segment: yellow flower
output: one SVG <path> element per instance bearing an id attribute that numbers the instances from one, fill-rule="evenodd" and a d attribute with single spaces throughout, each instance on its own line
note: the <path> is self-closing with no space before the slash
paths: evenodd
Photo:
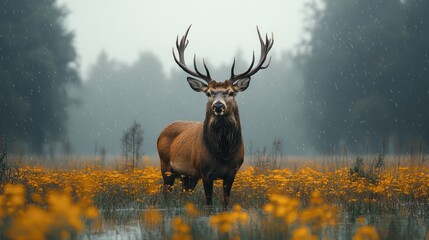
<path id="1" fill-rule="evenodd" d="M 363 226 L 358 229 L 352 239 L 355 240 L 378 240 L 380 239 L 376 230 L 373 226 Z"/>
<path id="2" fill-rule="evenodd" d="M 240 205 L 238 204 L 234 204 L 233 209 L 234 212 L 240 212 L 242 209 Z"/>
<path id="3" fill-rule="evenodd" d="M 24 187 L 23 185 L 19 185 L 7 184 L 4 187 L 4 194 L 7 195 L 24 195 Z"/>
<path id="4" fill-rule="evenodd" d="M 70 226 L 74 230 L 78 232 L 82 232 L 84 228 L 84 225 L 81 218 L 82 211 L 78 205 L 73 204 L 71 200 L 71 196 L 67 193 L 50 193 L 48 196 L 48 201 L 49 209 L 54 215 L 56 219 L 55 224 L 61 227 Z"/>
<path id="5" fill-rule="evenodd" d="M 285 216 L 285 222 L 290 225 L 291 224 L 295 222 L 298 219 L 298 215 L 299 216 L 297 211 L 295 210 L 294 210 L 290 212 Z"/>
<path id="6" fill-rule="evenodd" d="M 192 240 L 192 236 L 188 234 L 173 233 L 172 238 L 170 239 L 175 240 Z"/>
<path id="7" fill-rule="evenodd" d="M 212 226 L 216 226 L 221 220 L 220 215 L 214 215 L 210 217 L 210 221 L 209 221 Z"/>
<path id="8" fill-rule="evenodd" d="M 190 226 L 179 217 L 174 217 L 172 223 L 173 230 L 174 232 L 172 236 L 172 240 L 191 240 L 192 238 L 192 236 L 190 234 L 190 230 L 191 230 Z"/>
<path id="9" fill-rule="evenodd" d="M 151 209 L 144 211 L 142 214 L 142 218 L 143 222 L 147 227 L 152 229 L 159 225 L 161 223 L 162 219 L 162 215 L 158 210 L 152 209 Z"/>
<path id="10" fill-rule="evenodd" d="M 232 226 L 232 224 L 228 222 L 222 222 L 224 223 L 220 224 L 219 229 L 220 232 L 226 234 L 224 233 L 228 233 L 231 230 Z"/>
<path id="11" fill-rule="evenodd" d="M 36 193 L 37 194 L 33 194 L 31 197 L 31 198 L 35 203 L 39 203 L 39 204 L 43 203 L 43 198 L 40 194 Z"/>
<path id="12" fill-rule="evenodd" d="M 310 240 L 316 240 L 318 239 L 317 236 L 311 234 L 310 230 L 307 227 L 303 226 L 296 229 L 292 232 L 292 240 L 303 240 L 301 239 Z"/>
<path id="13" fill-rule="evenodd" d="M 48 233 L 52 227 L 53 222 L 57 220 L 52 215 L 44 210 L 40 208 L 34 206 L 30 206 L 25 213 L 26 214 L 14 219 L 10 227 L 7 232 L 8 237 L 13 240 L 30 239 L 38 240 L 39 239 L 45 239 Z"/>
<path id="14" fill-rule="evenodd" d="M 92 206 L 88 207 L 85 211 L 85 217 L 89 219 L 93 219 L 97 218 L 99 213 L 98 214 L 98 209 L 95 207 Z"/>
<path id="15" fill-rule="evenodd" d="M 24 190 L 24 186 L 20 185 L 6 184 L 4 187 L 4 193 L 5 199 L 4 199 L 7 209 L 8 214 L 12 214 L 15 213 L 24 206 L 25 202 Z"/>
<path id="16" fill-rule="evenodd" d="M 358 224 L 360 225 L 364 224 L 365 218 L 362 216 L 360 216 L 356 219 Z"/>
<path id="17" fill-rule="evenodd" d="M 315 190 L 315 192 L 314 190 L 311 196 L 311 203 L 315 205 L 319 205 L 323 203 L 323 199 L 322 198 L 319 190 Z"/>
<path id="18" fill-rule="evenodd" d="M 185 207 L 186 212 L 189 216 L 196 217 L 200 214 L 199 213 L 194 204 L 190 203 L 186 203 L 185 206 Z"/>
<path id="19" fill-rule="evenodd" d="M 263 209 L 266 213 L 271 214 L 274 210 L 274 205 L 270 203 L 269 203 L 265 205 Z"/>
<path id="20" fill-rule="evenodd" d="M 280 217 L 278 218 L 285 216 L 285 213 L 286 215 L 288 209 L 284 206 L 279 206 L 275 209 L 274 214 L 275 217 Z"/>

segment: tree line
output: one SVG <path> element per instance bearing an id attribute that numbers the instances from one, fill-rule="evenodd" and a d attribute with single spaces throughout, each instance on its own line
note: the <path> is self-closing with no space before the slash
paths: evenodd
<path id="1" fill-rule="evenodd" d="M 206 96 L 196 93 L 190 89 L 186 79 L 186 74 L 178 67 L 173 69 L 167 76 L 159 59 L 150 52 L 140 54 L 139 58 L 133 64 L 126 64 L 113 60 L 105 53 L 101 53 L 80 90 L 75 93 L 76 98 L 80 99 L 82 104 L 71 109 L 70 137 L 80 155 L 90 153 L 96 144 L 105 147 L 110 154 L 120 154 L 119 143 L 123 130 L 136 121 L 141 124 L 145 134 L 144 148 L 147 154 L 155 154 L 157 137 L 164 127 L 171 122 L 176 120 L 203 121 L 205 114 Z M 285 54 L 284 61 L 273 61 L 270 68 L 277 71 L 262 71 L 252 79 L 251 90 L 237 97 L 241 115 L 246 140 L 251 141 L 256 145 L 270 144 L 274 138 L 284 134 L 296 136 L 285 141 L 289 150 L 297 152 L 300 147 L 297 125 L 296 113 L 300 111 L 299 104 L 291 104 L 284 106 L 286 102 L 291 102 L 297 99 L 299 81 L 295 79 L 283 78 L 285 74 L 296 75 L 291 69 L 292 64 Z M 220 80 L 225 74 L 230 72 L 230 65 L 215 67 L 208 63 L 212 77 Z M 245 69 L 251 60 L 238 57 L 236 69 Z M 267 131 L 266 129 L 282 129 L 282 131 Z"/>
<path id="2" fill-rule="evenodd" d="M 340 1 L 324 0 L 322 8 L 315 1 L 308 5 L 310 14 L 309 31 L 312 35 L 311 39 L 303 44 L 303 50 L 298 58 L 301 65 L 304 82 L 303 91 L 310 139 L 318 150 L 325 152 L 345 144 L 352 149 L 362 152 L 369 148 L 376 149 L 386 140 L 392 147 L 410 144 L 420 141 L 429 142 L 429 109 L 426 105 L 429 101 L 429 14 L 429 2 L 418 0 L 393 1 L 385 0 Z"/>
<path id="3" fill-rule="evenodd" d="M 58 7 L 55 0 L 47 0 L 39 1 L 24 0 L 20 1 L 2 1 L 0 15 L 0 135 L 6 136 L 11 151 L 18 152 L 26 151 L 39 154 L 60 145 L 66 152 L 70 147 L 67 136 L 68 108 L 73 100 L 68 95 L 67 88 L 72 85 L 80 83 L 76 65 L 76 52 L 72 43 L 73 33 L 65 29 L 63 22 L 66 15 L 65 9 Z"/>
<path id="4" fill-rule="evenodd" d="M 284 151 L 291 154 L 301 154 L 305 152 L 328 152 L 344 146 L 355 152 L 377 151 L 379 145 L 387 141 L 391 145 L 405 145 L 418 141 L 425 143 L 429 140 L 429 109 L 426 105 L 429 100 L 428 68 L 429 64 L 429 29 L 428 20 L 429 3 L 418 0 L 396 1 L 383 0 L 343 1 L 339 2 L 331 0 L 315 1 L 309 0 L 307 6 L 308 14 L 306 31 L 311 37 L 301 43 L 296 54 L 275 52 L 271 66 L 254 77 L 247 92 L 237 97 L 242 119 L 244 138 L 252 146 L 268 146 L 276 138 L 283 138 Z M 73 34 L 64 27 L 65 10 L 57 5 L 55 0 L 24 1 L 5 1 L 0 17 L 0 135 L 5 136 L 11 152 L 45 153 L 60 146 L 62 151 L 83 154 L 93 153 L 94 145 L 102 146 L 110 154 L 120 154 L 122 133 L 135 121 L 140 122 L 145 133 L 144 147 L 150 155 L 156 152 L 155 142 L 158 134 L 166 124 L 174 120 L 203 120 L 205 108 L 205 97 L 190 90 L 185 80 L 186 75 L 177 68 L 167 72 L 158 58 L 149 52 L 142 53 L 136 62 L 127 65 L 101 53 L 84 82 L 79 77 L 77 71 L 77 56 L 73 44 Z M 229 63 L 221 66 L 209 66 L 213 75 L 219 80 L 231 70 Z M 245 69 L 251 59 L 242 59 L 238 53 L 237 68 Z"/>

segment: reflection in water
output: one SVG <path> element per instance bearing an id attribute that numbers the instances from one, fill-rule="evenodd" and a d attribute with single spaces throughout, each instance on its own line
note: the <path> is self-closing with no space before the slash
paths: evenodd
<path id="1" fill-rule="evenodd" d="M 87 239 L 170 239 L 174 233 L 173 224 L 175 217 L 179 217 L 190 226 L 190 232 L 194 239 L 216 239 L 220 236 L 214 229 L 210 227 L 210 216 L 222 212 L 221 208 L 211 211 L 205 210 L 197 216 L 186 216 L 184 208 L 170 208 L 168 209 L 155 209 L 162 217 L 156 226 L 148 226 L 143 218 L 144 214 L 152 210 L 128 209 L 121 209 L 113 211 L 106 211 L 101 214 L 99 226 L 82 238 Z M 428 219 L 418 216 L 419 214 L 406 216 L 399 213 L 396 215 L 387 215 L 379 214 L 367 215 L 361 219 L 344 213 L 340 213 L 338 226 L 324 229 L 322 235 L 328 239 L 352 239 L 355 234 L 357 229 L 361 226 L 370 225 L 374 226 L 381 239 L 425 239 L 428 223 Z M 279 229 L 277 225 L 269 220 L 267 215 L 258 209 L 251 210 L 245 210 L 249 216 L 249 224 L 238 226 L 237 231 L 243 239 L 259 239 L 268 237 L 273 238 L 291 238 L 290 233 L 278 233 Z"/>

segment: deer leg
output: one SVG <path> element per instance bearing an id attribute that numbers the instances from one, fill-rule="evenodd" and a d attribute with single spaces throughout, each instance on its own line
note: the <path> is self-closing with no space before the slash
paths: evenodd
<path id="1" fill-rule="evenodd" d="M 233 177 L 228 177 L 224 179 L 223 180 L 223 208 L 226 209 L 229 203 L 231 189 L 234 181 L 235 176 L 231 176 Z"/>
<path id="2" fill-rule="evenodd" d="M 192 191 L 195 187 L 198 182 L 198 178 L 196 178 L 189 176 L 185 176 L 181 178 L 182 182 L 182 186 L 185 191 Z"/>
<path id="3" fill-rule="evenodd" d="M 174 184 L 175 178 L 177 177 L 175 173 L 173 171 L 170 165 L 162 164 L 161 162 L 161 170 L 164 184 L 163 185 L 163 191 L 165 192 L 169 192 L 171 191 Z"/>
<path id="4" fill-rule="evenodd" d="M 168 172 L 166 173 L 162 173 L 163 181 L 164 182 L 163 187 L 164 192 L 169 192 L 171 191 L 174 184 L 175 178 L 176 177 L 175 174 Z"/>
<path id="5" fill-rule="evenodd" d="M 204 192 L 205 190 L 206 202 L 209 207 L 210 206 L 212 205 L 213 187 L 213 180 L 209 179 L 203 178 Z"/>

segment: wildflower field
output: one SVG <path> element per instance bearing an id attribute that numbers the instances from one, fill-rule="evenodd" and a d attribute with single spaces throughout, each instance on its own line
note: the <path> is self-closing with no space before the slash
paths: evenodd
<path id="1" fill-rule="evenodd" d="M 233 186 L 230 209 L 221 208 L 222 191 L 220 180 L 215 183 L 214 204 L 212 208 L 206 207 L 203 189 L 200 182 L 193 192 L 183 192 L 178 182 L 171 193 L 162 193 L 162 178 L 157 164 L 147 164 L 131 171 L 112 165 L 102 168 L 95 160 L 84 163 L 50 167 L 46 164 L 24 163 L 18 164 L 11 178 L 0 186 L 0 239 L 427 239 L 429 226 L 429 168 L 424 161 L 418 163 L 394 158 L 383 160 L 383 164 L 358 158 L 339 160 L 314 160 L 298 159 L 285 161 L 281 168 L 256 168 L 249 164 L 239 171 Z"/>

